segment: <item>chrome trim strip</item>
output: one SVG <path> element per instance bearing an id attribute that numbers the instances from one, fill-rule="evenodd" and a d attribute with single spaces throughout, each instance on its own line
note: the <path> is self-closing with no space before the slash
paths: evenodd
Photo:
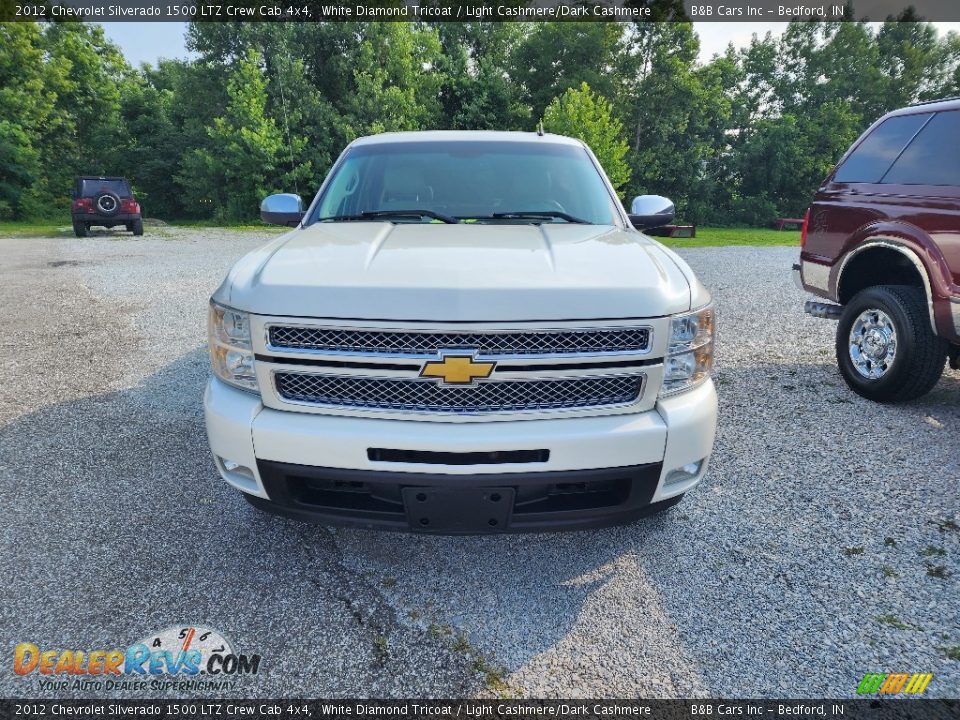
<path id="1" fill-rule="evenodd" d="M 829 292 L 829 281 L 830 267 L 804 260 L 801 263 L 800 276 L 803 282 L 808 285 L 824 292 Z"/>
<path id="2" fill-rule="evenodd" d="M 934 333 L 937 332 L 932 295 L 931 285 L 924 265 L 914 251 L 892 240 L 876 240 L 862 244 L 846 255 L 841 262 L 837 275 L 837 285 L 838 295 L 843 272 L 849 260 L 863 251 L 875 247 L 882 247 L 894 250 L 901 253 L 911 261 L 919 272 L 923 282 L 927 300 L 929 320 Z"/>

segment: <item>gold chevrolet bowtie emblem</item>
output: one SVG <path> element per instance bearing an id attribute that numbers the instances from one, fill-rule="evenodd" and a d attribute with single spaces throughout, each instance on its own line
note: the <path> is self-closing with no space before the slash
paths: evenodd
<path id="1" fill-rule="evenodd" d="M 437 378 L 442 380 L 443 384 L 469 384 L 478 379 L 489 377 L 495 366 L 495 362 L 477 362 L 472 356 L 460 355 L 443 355 L 440 360 L 432 360 L 424 364 L 420 373 L 421 377 Z"/>

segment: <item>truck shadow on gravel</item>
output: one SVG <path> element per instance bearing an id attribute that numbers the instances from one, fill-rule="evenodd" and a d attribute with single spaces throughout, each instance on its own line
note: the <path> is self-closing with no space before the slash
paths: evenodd
<path id="1" fill-rule="evenodd" d="M 932 543 L 945 547 L 947 572 L 956 572 L 957 534 L 940 531 L 934 521 L 956 515 L 957 437 L 960 377 L 952 372 L 926 399 L 902 406 L 879 406 L 857 398 L 843 386 L 833 366 L 775 364 L 720 368 L 721 419 L 713 465 L 703 485 L 674 510 L 631 526 L 586 532 L 456 538 L 330 529 L 257 512 L 217 476 L 207 447 L 200 400 L 207 371 L 206 351 L 198 348 L 127 390 L 65 402 L 19 417 L 0 428 L 0 468 L 8 520 L 0 535 L 0 568 L 6 580 L 0 618 L 7 644 L 29 641 L 52 647 L 124 647 L 154 630 L 185 622 L 217 628 L 246 652 L 263 655 L 263 672 L 215 692 L 225 696 L 413 696 L 510 695 L 656 696 L 853 694 L 850 677 L 865 667 L 933 667 L 938 654 L 931 637 L 868 620 L 887 614 L 927 628 L 957 626 L 941 596 L 956 580 L 928 576 L 918 552 Z M 0 692 L 21 696 L 30 680 L 2 674 Z M 900 574 L 894 586 L 880 568 L 887 562 Z M 183 691 L 151 690 L 153 696 L 184 695 Z M 847 547 L 865 547 L 863 555 L 845 555 Z"/>
<path id="2" fill-rule="evenodd" d="M 906 632 L 878 618 L 901 618 L 929 631 L 956 628 L 955 610 L 939 599 L 956 591 L 960 534 L 944 530 L 943 521 L 960 521 L 955 485 L 960 473 L 957 432 L 960 427 L 960 374 L 949 371 L 934 391 L 923 399 L 903 405 L 878 405 L 855 396 L 829 364 L 774 363 L 720 368 L 720 424 L 712 466 L 703 484 L 671 512 L 625 527 L 565 534 L 461 538 L 387 536 L 342 529 L 336 535 L 342 558 L 356 572 L 382 578 L 389 602 L 417 622 L 445 626 L 504 665 L 506 682 L 532 695 L 735 696 L 853 696 L 864 667 L 943 666 L 943 647 L 960 642 L 929 632 Z M 929 547 L 946 548 L 944 579 L 930 574 Z M 942 670 L 944 693 L 956 685 L 957 669 Z"/>
<path id="3" fill-rule="evenodd" d="M 0 469 L 6 520 L 0 534 L 0 570 L 5 580 L 0 616 L 4 644 L 33 642 L 45 647 L 96 648 L 126 647 L 152 632 L 174 625 L 198 623 L 218 630 L 245 652 L 263 655 L 262 672 L 256 676 L 234 678 L 234 687 L 192 691 L 153 689 L 146 692 L 58 691 L 58 696 L 229 696 L 292 697 L 463 696 L 482 688 L 482 679 L 445 638 L 402 624 L 381 597 L 379 584 L 343 568 L 330 530 L 257 512 L 219 478 L 209 455 L 200 404 L 208 367 L 205 348 L 196 350 L 169 364 L 131 389 L 55 404 L 15 419 L 0 428 Z M 7 696 L 43 696 L 34 679 L 17 677 L 9 672 L 0 674 L 0 692 Z"/>

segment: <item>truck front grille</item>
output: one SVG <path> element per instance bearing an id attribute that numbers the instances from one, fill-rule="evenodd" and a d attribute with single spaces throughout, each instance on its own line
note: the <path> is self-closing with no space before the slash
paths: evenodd
<path id="1" fill-rule="evenodd" d="M 269 330 L 269 344 L 273 349 L 306 350 L 345 353 L 403 354 L 424 357 L 434 357 L 439 349 L 465 349 L 472 350 L 483 356 L 522 355 L 551 355 L 642 352 L 648 351 L 650 344 L 650 329 L 646 327 L 529 331 L 470 332 L 464 331 L 447 332 L 431 331 L 420 332 L 313 327 L 286 325 L 270 325 Z"/>
<path id="2" fill-rule="evenodd" d="M 644 378 L 642 374 L 547 379 L 483 381 L 471 386 L 444 386 L 430 380 L 337 375 L 325 375 L 291 372 L 277 372 L 275 376 L 276 391 L 284 400 L 328 407 L 424 412 L 469 413 L 512 412 L 610 406 L 635 402 L 642 392 Z"/>

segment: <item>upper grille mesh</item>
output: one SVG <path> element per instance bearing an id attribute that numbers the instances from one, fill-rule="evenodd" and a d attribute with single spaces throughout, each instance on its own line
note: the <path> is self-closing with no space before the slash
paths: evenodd
<path id="1" fill-rule="evenodd" d="M 649 328 L 626 327 L 622 328 L 577 330 L 482 332 L 418 332 L 305 327 L 276 325 L 268 328 L 271 347 L 280 348 L 348 352 L 434 356 L 441 349 L 471 349 L 485 356 L 510 355 L 538 355 L 622 352 L 645 352 L 649 349 L 650 335 Z"/>
<path id="2" fill-rule="evenodd" d="M 642 389 L 643 375 L 633 375 L 527 380 L 503 380 L 495 382 L 481 382 L 473 386 L 444 386 L 430 380 L 377 378 L 361 376 L 334 376 L 299 373 L 277 373 L 275 377 L 277 392 L 283 399 L 326 406 L 357 408 L 456 413 L 499 412 L 589 407 L 624 404 L 635 401 Z"/>

